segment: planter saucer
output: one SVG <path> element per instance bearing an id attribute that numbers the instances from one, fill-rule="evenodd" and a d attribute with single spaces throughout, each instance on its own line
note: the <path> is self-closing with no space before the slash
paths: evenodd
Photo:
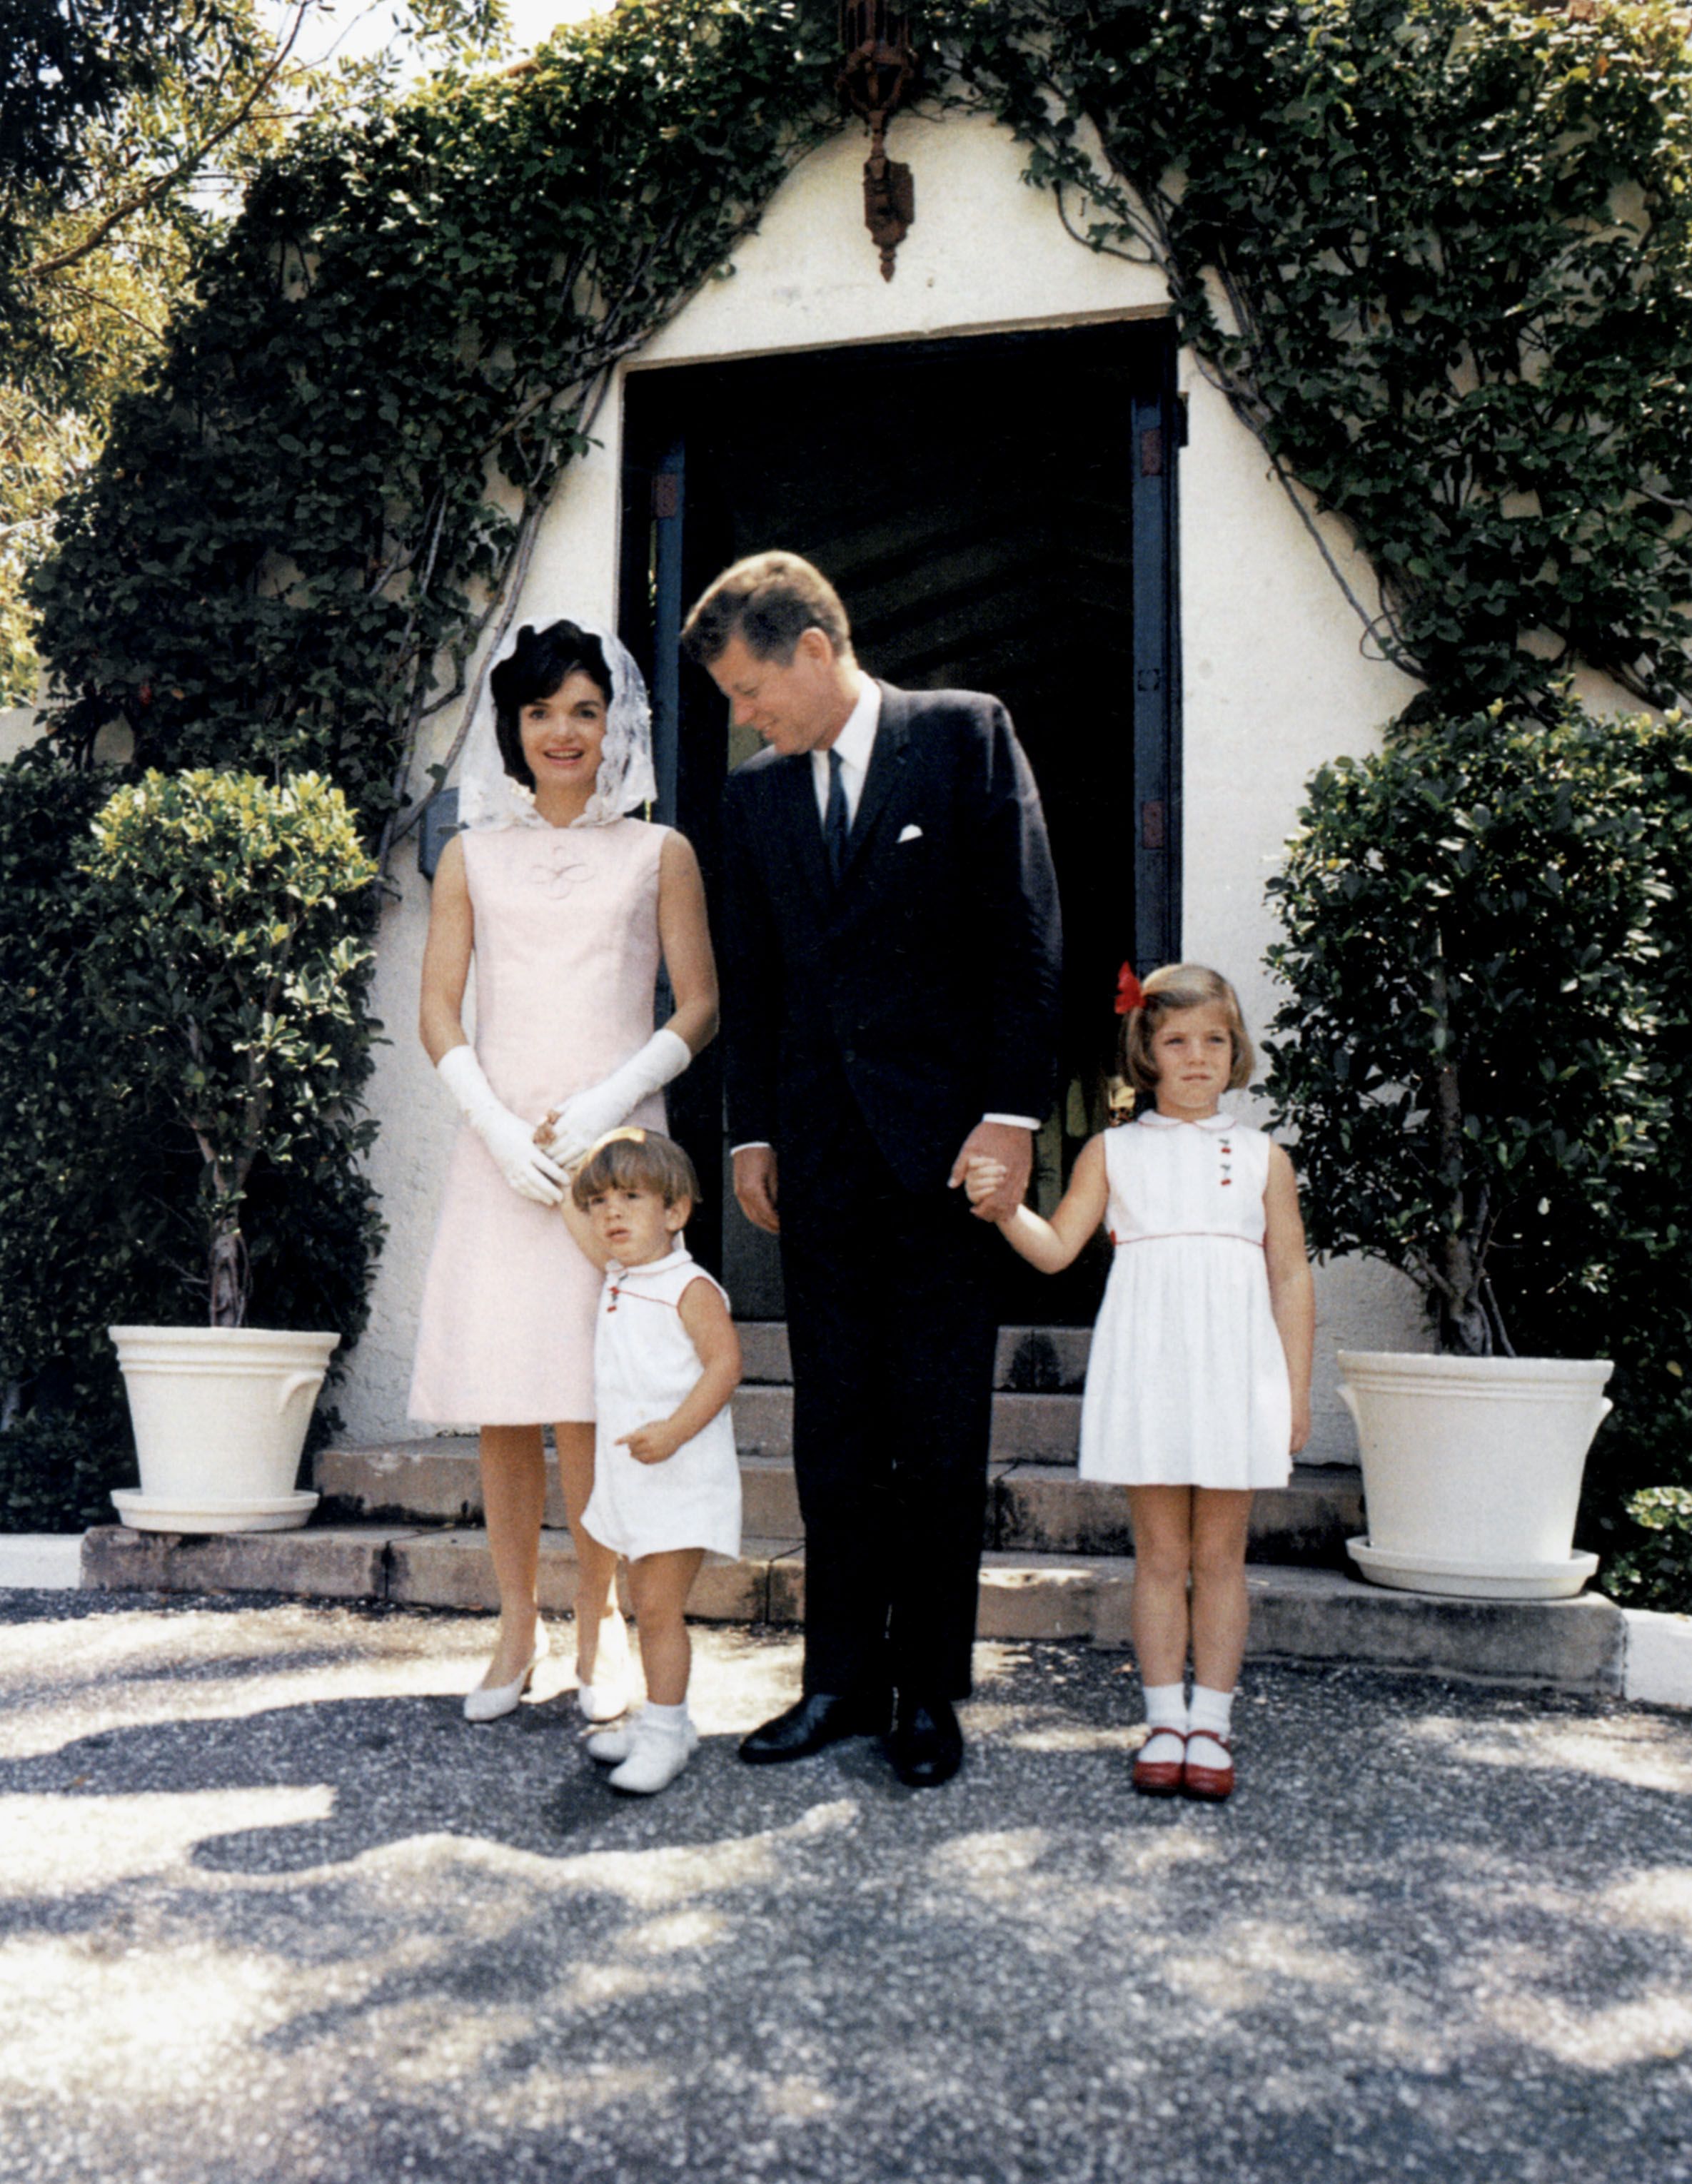
<path id="1" fill-rule="evenodd" d="M 1576 1551 L 1562 1562 L 1514 1563 L 1468 1561 L 1381 1550 L 1362 1538 L 1347 1541 L 1347 1552 L 1360 1574 L 1372 1583 L 1393 1589 L 1460 1597 L 1499 1600 L 1550 1600 L 1571 1598 L 1578 1594 L 1600 1566 L 1596 1553 Z"/>
<path id="2" fill-rule="evenodd" d="M 124 1524 L 131 1529 L 184 1535 L 204 1535 L 279 1530 L 298 1528 L 306 1523 L 321 1498 L 316 1492 L 295 1491 L 281 1496 L 219 1502 L 209 1499 L 180 1500 L 152 1496 L 136 1490 L 117 1490 L 110 1496 Z"/>

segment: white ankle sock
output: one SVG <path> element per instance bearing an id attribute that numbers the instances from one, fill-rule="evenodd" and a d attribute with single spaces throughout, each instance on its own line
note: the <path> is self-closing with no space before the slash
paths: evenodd
<path id="1" fill-rule="evenodd" d="M 674 1707 L 656 1707 L 649 1703 L 636 1713 L 587 1738 L 585 1746 L 589 1756 L 601 1763 L 617 1765 L 630 1758 L 637 1733 L 643 1724 L 651 1724 L 649 1733 L 659 1732 L 684 1745 L 690 1753 L 697 1747 L 698 1742 L 685 1701 Z"/>
<path id="2" fill-rule="evenodd" d="M 1150 1763 L 1179 1763 L 1183 1755 L 1183 1745 L 1179 1740 L 1188 1727 L 1188 1712 L 1183 1685 L 1178 1684 L 1142 1687 L 1146 1719 L 1152 1733 L 1138 1755 Z"/>
<path id="3" fill-rule="evenodd" d="M 1188 1725 L 1192 1733 L 1187 1749 L 1188 1762 L 1203 1768 L 1224 1769 L 1231 1764 L 1231 1756 L 1220 1741 L 1230 1736 L 1233 1693 L 1194 1684 Z"/>
<path id="4" fill-rule="evenodd" d="M 626 1793 L 653 1795 L 675 1780 L 687 1764 L 699 1742 L 689 1720 L 686 1702 L 674 1707 L 656 1707 L 649 1703 L 635 1718 L 628 1733 L 628 1754 L 607 1778 L 612 1788 Z"/>

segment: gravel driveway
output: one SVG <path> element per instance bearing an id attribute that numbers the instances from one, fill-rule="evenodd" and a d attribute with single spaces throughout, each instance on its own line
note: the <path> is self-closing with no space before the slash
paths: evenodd
<path id="1" fill-rule="evenodd" d="M 689 1774 L 656 1801 L 618 1801 L 585 1757 L 561 1667 L 513 1721 L 473 1730 L 457 1714 L 490 1632 L 479 1618 L 277 1602 L 0 1593 L 0 2177 L 28 2184 L 510 2184 L 518 2179 L 707 2184 L 995 2184 L 1450 2179 L 1470 2184 L 1692 2184 L 1692 1719 L 1645 1710 L 1349 1670 L 1254 1667 L 1236 1717 L 1243 1787 L 1225 1809 L 1134 1799 L 1126 1786 L 1135 1693 L 1120 1658 L 1067 1644 L 981 1646 L 967 1771 L 941 1792 L 906 1791 L 867 1742 L 779 1770 L 742 1767 L 733 1739 L 797 1689 L 793 1638 L 700 1629 L 695 1712 L 706 1741 Z"/>

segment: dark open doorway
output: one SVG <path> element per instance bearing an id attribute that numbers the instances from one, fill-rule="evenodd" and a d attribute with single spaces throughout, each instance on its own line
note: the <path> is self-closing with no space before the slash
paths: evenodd
<path id="1" fill-rule="evenodd" d="M 727 769 L 749 754 L 730 733 L 724 705 L 706 677 L 678 663 L 675 635 L 685 608 L 723 566 L 742 554 L 778 544 L 812 558 L 840 589 L 865 667 L 905 687 L 990 689 L 1008 705 L 1041 788 L 1059 880 L 1065 931 L 1064 1022 L 1059 1104 L 1041 1140 L 1041 1202 L 1053 1203 L 1081 1141 L 1100 1125 L 1116 967 L 1126 958 L 1143 970 L 1178 953 L 1180 805 L 1174 502 L 1177 427 L 1172 332 L 1164 321 L 862 348 L 631 374 L 627 382 L 620 629 L 652 679 L 662 816 L 688 833 L 715 888 L 718 796 Z M 714 1207 L 696 1227 L 700 1255 L 718 1262 L 743 1316 L 779 1316 L 779 1279 L 773 1250 L 734 1214 L 719 1226 Z M 1104 1271 L 1097 1256 L 1056 1283 L 1036 1277 L 1006 1253 L 1005 1319 L 1053 1323 L 1091 1318 Z M 673 1123 L 709 1177 L 721 1172 L 720 1081 L 707 1058 L 677 1089 Z"/>

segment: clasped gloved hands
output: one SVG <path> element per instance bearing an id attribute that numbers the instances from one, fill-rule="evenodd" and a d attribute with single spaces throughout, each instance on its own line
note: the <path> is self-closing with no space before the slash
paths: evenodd
<path id="1" fill-rule="evenodd" d="M 575 1167 L 598 1140 L 624 1121 L 643 1100 L 679 1075 L 692 1060 L 690 1049 L 678 1034 L 667 1028 L 659 1031 L 640 1049 L 597 1084 L 578 1090 L 554 1106 L 536 1138 L 565 1170 Z"/>

